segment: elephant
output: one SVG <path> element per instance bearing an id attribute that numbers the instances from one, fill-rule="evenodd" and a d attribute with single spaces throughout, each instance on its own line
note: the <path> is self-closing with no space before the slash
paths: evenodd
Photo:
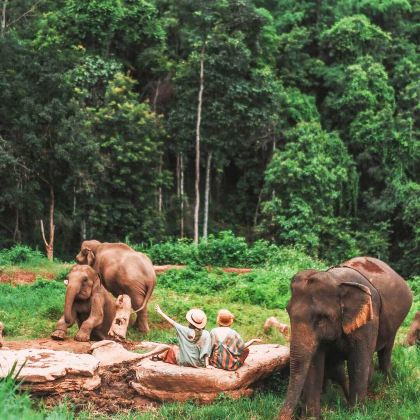
<path id="1" fill-rule="evenodd" d="M 120 295 L 127 294 L 131 299 L 132 306 L 137 314 L 135 325 L 140 332 L 147 333 L 149 329 L 147 317 L 147 305 L 156 284 L 156 275 L 151 260 L 144 254 L 137 252 L 127 245 L 123 243 L 102 243 L 96 240 L 90 240 L 82 242 L 80 251 L 76 257 L 77 264 L 88 264 L 98 273 L 105 288 L 109 291 L 116 297 Z"/>
<path id="2" fill-rule="evenodd" d="M 408 333 L 404 342 L 405 345 L 408 346 L 419 345 L 420 343 L 420 311 L 417 311 L 410 327 L 410 329 Z"/>
<path id="3" fill-rule="evenodd" d="M 320 414 L 320 396 L 325 376 L 337 381 L 342 386 L 350 407 L 366 397 L 368 385 L 373 371 L 373 354 L 377 351 L 380 369 L 385 375 L 389 374 L 392 349 L 397 331 L 410 309 L 412 302 L 412 294 L 404 279 L 383 261 L 370 257 L 356 257 L 326 271 L 306 270 L 297 273 L 291 281 L 291 298 L 287 306 L 291 324 L 290 357 L 290 376 L 286 399 L 279 415 L 280 419 L 291 419 L 295 408 L 302 392 L 304 408 L 308 416 L 318 418 Z M 348 381 L 348 390 L 344 367 L 347 361 Z"/>
<path id="4" fill-rule="evenodd" d="M 64 314 L 57 323 L 55 331 L 50 336 L 56 340 L 64 340 L 68 328 L 77 322 L 79 329 L 74 340 L 85 342 L 91 339 L 96 340 L 102 340 L 108 338 L 108 333 L 116 312 L 115 302 L 107 290 L 102 286 L 98 275 L 93 268 L 87 265 L 75 265 L 68 274 L 65 282 L 67 286 L 64 309 Z"/>

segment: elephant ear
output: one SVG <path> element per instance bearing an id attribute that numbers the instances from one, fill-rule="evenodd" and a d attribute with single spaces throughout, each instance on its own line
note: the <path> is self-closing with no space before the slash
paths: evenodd
<path id="1" fill-rule="evenodd" d="M 94 275 L 94 282 L 92 288 L 92 293 L 96 292 L 100 289 L 101 285 L 101 282 L 100 277 L 96 272 L 92 275 Z"/>
<path id="2" fill-rule="evenodd" d="M 368 287 L 357 283 L 349 282 L 344 282 L 340 284 L 341 293 L 340 296 L 341 300 L 342 320 L 342 327 L 345 334 L 348 334 L 364 325 L 373 318 L 371 293 Z"/>
<path id="3" fill-rule="evenodd" d="M 91 249 L 89 248 L 84 248 L 83 251 L 83 255 L 85 255 L 86 256 L 87 264 L 92 267 L 95 261 L 95 255 Z"/>

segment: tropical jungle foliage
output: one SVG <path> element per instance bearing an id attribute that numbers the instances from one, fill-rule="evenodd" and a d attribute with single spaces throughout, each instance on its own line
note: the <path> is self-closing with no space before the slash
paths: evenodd
<path id="1" fill-rule="evenodd" d="M 177 237 L 193 237 L 195 163 L 200 64 L 203 68 L 199 190 L 201 194 L 200 227 L 213 233 L 229 229 L 250 241 L 265 239 L 281 245 L 299 246 L 313 256 L 336 262 L 356 254 L 370 254 L 390 261 L 406 275 L 419 272 L 420 208 L 418 120 L 419 65 L 417 51 L 419 5 L 413 0 L 339 0 L 335 1 L 275 0 L 0 0 L 0 246 L 9 247 L 18 242 L 41 246 L 40 219 L 55 229 L 55 255 L 72 257 L 82 238 L 150 243 Z"/>

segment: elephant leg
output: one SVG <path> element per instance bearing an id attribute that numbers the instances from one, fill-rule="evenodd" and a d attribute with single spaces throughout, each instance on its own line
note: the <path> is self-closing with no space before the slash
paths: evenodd
<path id="1" fill-rule="evenodd" d="M 359 402 L 364 400 L 367 394 L 370 367 L 371 365 L 373 352 L 370 351 L 369 347 L 358 343 L 359 344 L 358 348 L 351 353 L 348 362 L 349 386 L 349 405 L 353 406 Z"/>
<path id="2" fill-rule="evenodd" d="M 303 415 L 312 418 L 320 418 L 320 398 L 324 380 L 324 373 L 325 353 L 322 349 L 318 349 L 311 362 L 303 390 L 303 401 L 304 405 L 303 410 L 304 410 Z"/>
<path id="3" fill-rule="evenodd" d="M 82 341 L 84 342 L 89 341 L 93 329 L 103 323 L 104 315 L 103 309 L 104 303 L 103 299 L 100 295 L 96 295 L 92 297 L 91 310 L 90 314 L 86 320 L 82 323 L 78 332 L 75 337 L 75 341 Z"/>
<path id="4" fill-rule="evenodd" d="M 69 328 L 73 325 L 76 320 L 77 316 L 76 311 L 75 313 L 74 307 L 72 311 L 72 316 L 71 323 L 66 323 L 65 320 L 64 315 L 57 321 L 55 329 L 53 333 L 51 333 L 51 337 L 55 340 L 64 340 L 65 337 L 68 329 Z"/>
<path id="5" fill-rule="evenodd" d="M 347 401 L 349 401 L 349 392 L 348 383 L 344 367 L 344 362 L 339 361 L 335 364 L 326 366 L 326 375 L 334 382 L 340 386 Z"/>
<path id="6" fill-rule="evenodd" d="M 135 324 L 134 324 L 138 331 L 142 333 L 148 333 L 150 329 L 148 325 L 148 318 L 147 305 L 144 309 L 138 312 L 137 313 Z M 144 300 L 144 296 L 142 295 L 136 295 L 134 296 L 130 296 L 132 301 L 132 305 L 133 309 L 135 309 L 140 308 L 143 304 Z"/>
<path id="7" fill-rule="evenodd" d="M 369 371 L 368 386 L 372 383 L 372 380 L 374 372 L 374 366 L 373 357 L 370 365 Z"/>
<path id="8" fill-rule="evenodd" d="M 395 339 L 395 335 L 387 342 L 386 346 L 378 352 L 378 356 L 379 366 L 380 369 L 386 377 L 388 377 L 390 373 L 391 363 L 391 356 L 394 343 Z"/>

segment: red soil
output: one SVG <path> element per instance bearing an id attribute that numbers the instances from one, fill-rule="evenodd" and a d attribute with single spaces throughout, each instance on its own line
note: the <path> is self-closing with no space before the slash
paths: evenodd
<path id="1" fill-rule="evenodd" d="M 10 272 L 5 272 L 0 270 L 0 283 L 6 283 L 14 285 L 29 284 L 34 282 L 37 277 L 42 277 L 51 280 L 55 278 L 55 274 L 48 272 L 42 272 L 38 274 L 29 271 L 19 270 L 14 271 Z M 186 265 L 164 265 L 160 266 L 154 266 L 155 271 L 158 275 L 163 273 L 169 270 L 178 269 L 182 269 L 186 268 Z M 249 268 L 236 268 L 228 267 L 226 268 L 221 268 L 222 271 L 228 273 L 244 274 L 248 273 L 253 270 Z M 207 266 L 207 271 L 212 271 L 215 267 Z"/>
<path id="2" fill-rule="evenodd" d="M 42 277 L 50 280 L 54 279 L 55 275 L 49 272 L 43 272 L 36 274 L 32 272 L 21 270 L 11 272 L 7 272 L 0 271 L 0 283 L 8 283 L 13 285 L 22 284 L 29 284 L 35 281 L 37 277 Z"/>

